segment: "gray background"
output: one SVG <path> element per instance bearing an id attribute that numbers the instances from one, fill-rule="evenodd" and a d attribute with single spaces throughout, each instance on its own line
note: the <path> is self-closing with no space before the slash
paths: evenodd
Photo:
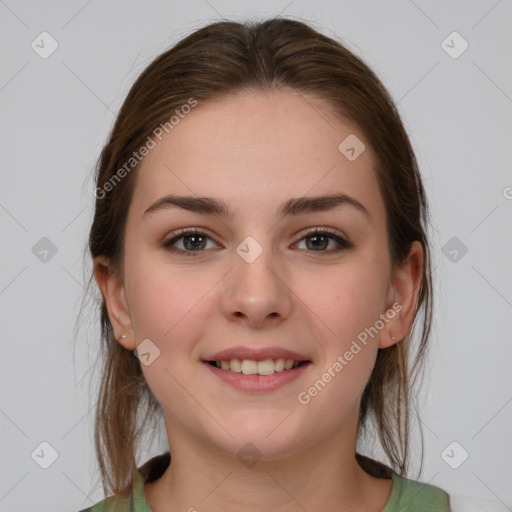
<path id="1" fill-rule="evenodd" d="M 92 437 L 97 330 L 96 317 L 89 306 L 73 351 L 74 328 L 89 264 L 84 267 L 82 257 L 92 213 L 93 199 L 92 168 L 130 85 L 152 58 L 198 27 L 222 17 L 239 20 L 280 14 L 305 19 L 327 35 L 337 36 L 374 68 L 394 96 L 412 139 L 429 194 L 433 217 L 432 235 L 436 273 L 436 318 L 432 341 L 432 355 L 421 396 L 426 457 L 421 478 L 450 492 L 454 510 L 512 511 L 512 393 L 511 360 L 512 276 L 510 271 L 512 199 L 511 147 L 512 77 L 509 52 L 512 47 L 512 4 L 510 0 L 468 1 L 259 1 L 195 0 L 190 2 L 54 1 L 47 2 L 0 0 L 0 91 L 2 160 L 1 164 L 0 217 L 2 236 L 0 295 L 2 337 L 0 422 L 2 453 L 0 484 L 0 511 L 76 511 L 103 498 L 94 457 Z M 162 451 L 162 441 L 156 440 L 142 459 Z M 59 44 L 55 52 L 42 59 L 53 43 L 45 31 Z"/>

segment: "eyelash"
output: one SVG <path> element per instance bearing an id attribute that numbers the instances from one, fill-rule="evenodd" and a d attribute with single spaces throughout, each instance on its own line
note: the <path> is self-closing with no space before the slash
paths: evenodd
<path id="1" fill-rule="evenodd" d="M 198 253 L 205 252 L 205 249 L 193 251 L 178 249 L 172 246 L 179 240 L 188 236 L 196 235 L 200 235 L 210 239 L 212 238 L 203 230 L 197 228 L 181 229 L 170 239 L 163 242 L 162 247 L 169 252 L 180 254 L 187 256 L 197 256 Z M 319 251 L 307 251 L 309 252 L 328 253 L 326 254 L 336 253 L 353 247 L 352 243 L 338 235 L 330 229 L 321 227 L 323 228 L 308 228 L 305 235 L 299 240 L 299 242 L 307 238 L 310 238 L 314 236 L 325 236 L 334 241 L 339 245 L 339 248 L 333 250 Z"/>

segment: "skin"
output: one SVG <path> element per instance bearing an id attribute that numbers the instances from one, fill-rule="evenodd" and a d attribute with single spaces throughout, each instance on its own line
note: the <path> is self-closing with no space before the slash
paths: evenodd
<path id="1" fill-rule="evenodd" d="M 362 470 L 355 459 L 359 401 L 373 368 L 378 348 L 386 348 L 406 337 L 412 321 L 423 262 L 422 248 L 416 241 L 402 267 L 391 268 L 385 210 L 375 173 L 375 158 L 361 130 L 354 123 L 332 117 L 323 101 L 288 90 L 240 93 L 231 98 L 199 104 L 146 156 L 138 173 L 126 226 L 123 276 L 103 257 L 95 259 L 95 275 L 106 301 L 116 336 L 129 351 L 148 338 L 161 352 L 151 365 L 142 367 L 152 391 L 162 407 L 173 462 L 161 478 L 145 487 L 146 500 L 155 512 L 196 509 L 212 511 L 303 510 L 382 511 L 389 497 L 393 481 L 374 478 Z M 249 393 L 233 389 L 216 377 L 200 362 L 206 356 L 235 345 L 255 347 L 278 346 L 304 354 L 313 362 L 299 378 L 272 392 Z M 403 307 L 306 406 L 297 401 L 298 393 L 307 390 L 350 346 L 360 332 L 374 324 L 396 301 Z M 349 204 L 332 210 L 278 218 L 277 207 L 292 197 L 326 195 L 334 192 L 345 193 L 365 206 L 368 216 Z M 225 201 L 235 214 L 233 218 L 200 214 L 175 207 L 164 208 L 144 216 L 145 209 L 169 193 L 213 197 Z M 178 255 L 161 246 L 183 227 L 203 228 L 209 234 L 205 248 L 194 256 Z M 354 245 L 334 253 L 338 245 L 332 238 L 317 251 L 303 230 L 312 227 L 329 227 Z M 352 163 L 337 148 L 349 134 L 354 134 L 366 144 L 366 150 Z M 235 250 L 248 235 L 254 238 L 264 250 L 253 263 L 247 263 Z M 262 457 L 253 467 L 246 467 L 235 454 L 249 441 L 257 447 Z M 183 237 L 174 246 L 186 251 Z"/>

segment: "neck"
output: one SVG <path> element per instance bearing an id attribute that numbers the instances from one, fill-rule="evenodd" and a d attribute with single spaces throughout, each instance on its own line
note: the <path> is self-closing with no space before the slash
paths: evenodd
<path id="1" fill-rule="evenodd" d="M 272 460 L 262 459 L 244 463 L 235 455 L 206 446 L 199 441 L 192 439 L 189 434 L 166 421 L 169 439 L 174 439 L 171 448 L 171 463 L 160 479 L 145 486 L 146 499 L 154 512 L 194 511 L 199 510 L 231 512 L 242 510 L 250 512 L 266 509 L 278 512 L 306 511 L 311 512 L 329 509 L 351 512 L 359 510 L 377 512 L 383 510 L 391 491 L 391 480 L 373 478 L 360 467 L 355 458 L 357 424 L 349 443 L 346 432 L 336 432 L 320 445 L 316 444 L 282 458 Z"/>

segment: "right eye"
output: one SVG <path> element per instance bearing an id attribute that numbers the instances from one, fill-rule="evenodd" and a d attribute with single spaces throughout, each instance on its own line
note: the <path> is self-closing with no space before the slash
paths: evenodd
<path id="1" fill-rule="evenodd" d="M 217 245 L 204 231 L 194 228 L 192 229 L 185 229 L 181 230 L 170 239 L 163 242 L 162 246 L 164 249 L 174 253 L 181 254 L 187 256 L 197 256 L 197 253 L 203 252 L 207 243 L 207 240 L 211 240 L 215 245 Z M 176 247 L 179 241 L 183 248 Z"/>

